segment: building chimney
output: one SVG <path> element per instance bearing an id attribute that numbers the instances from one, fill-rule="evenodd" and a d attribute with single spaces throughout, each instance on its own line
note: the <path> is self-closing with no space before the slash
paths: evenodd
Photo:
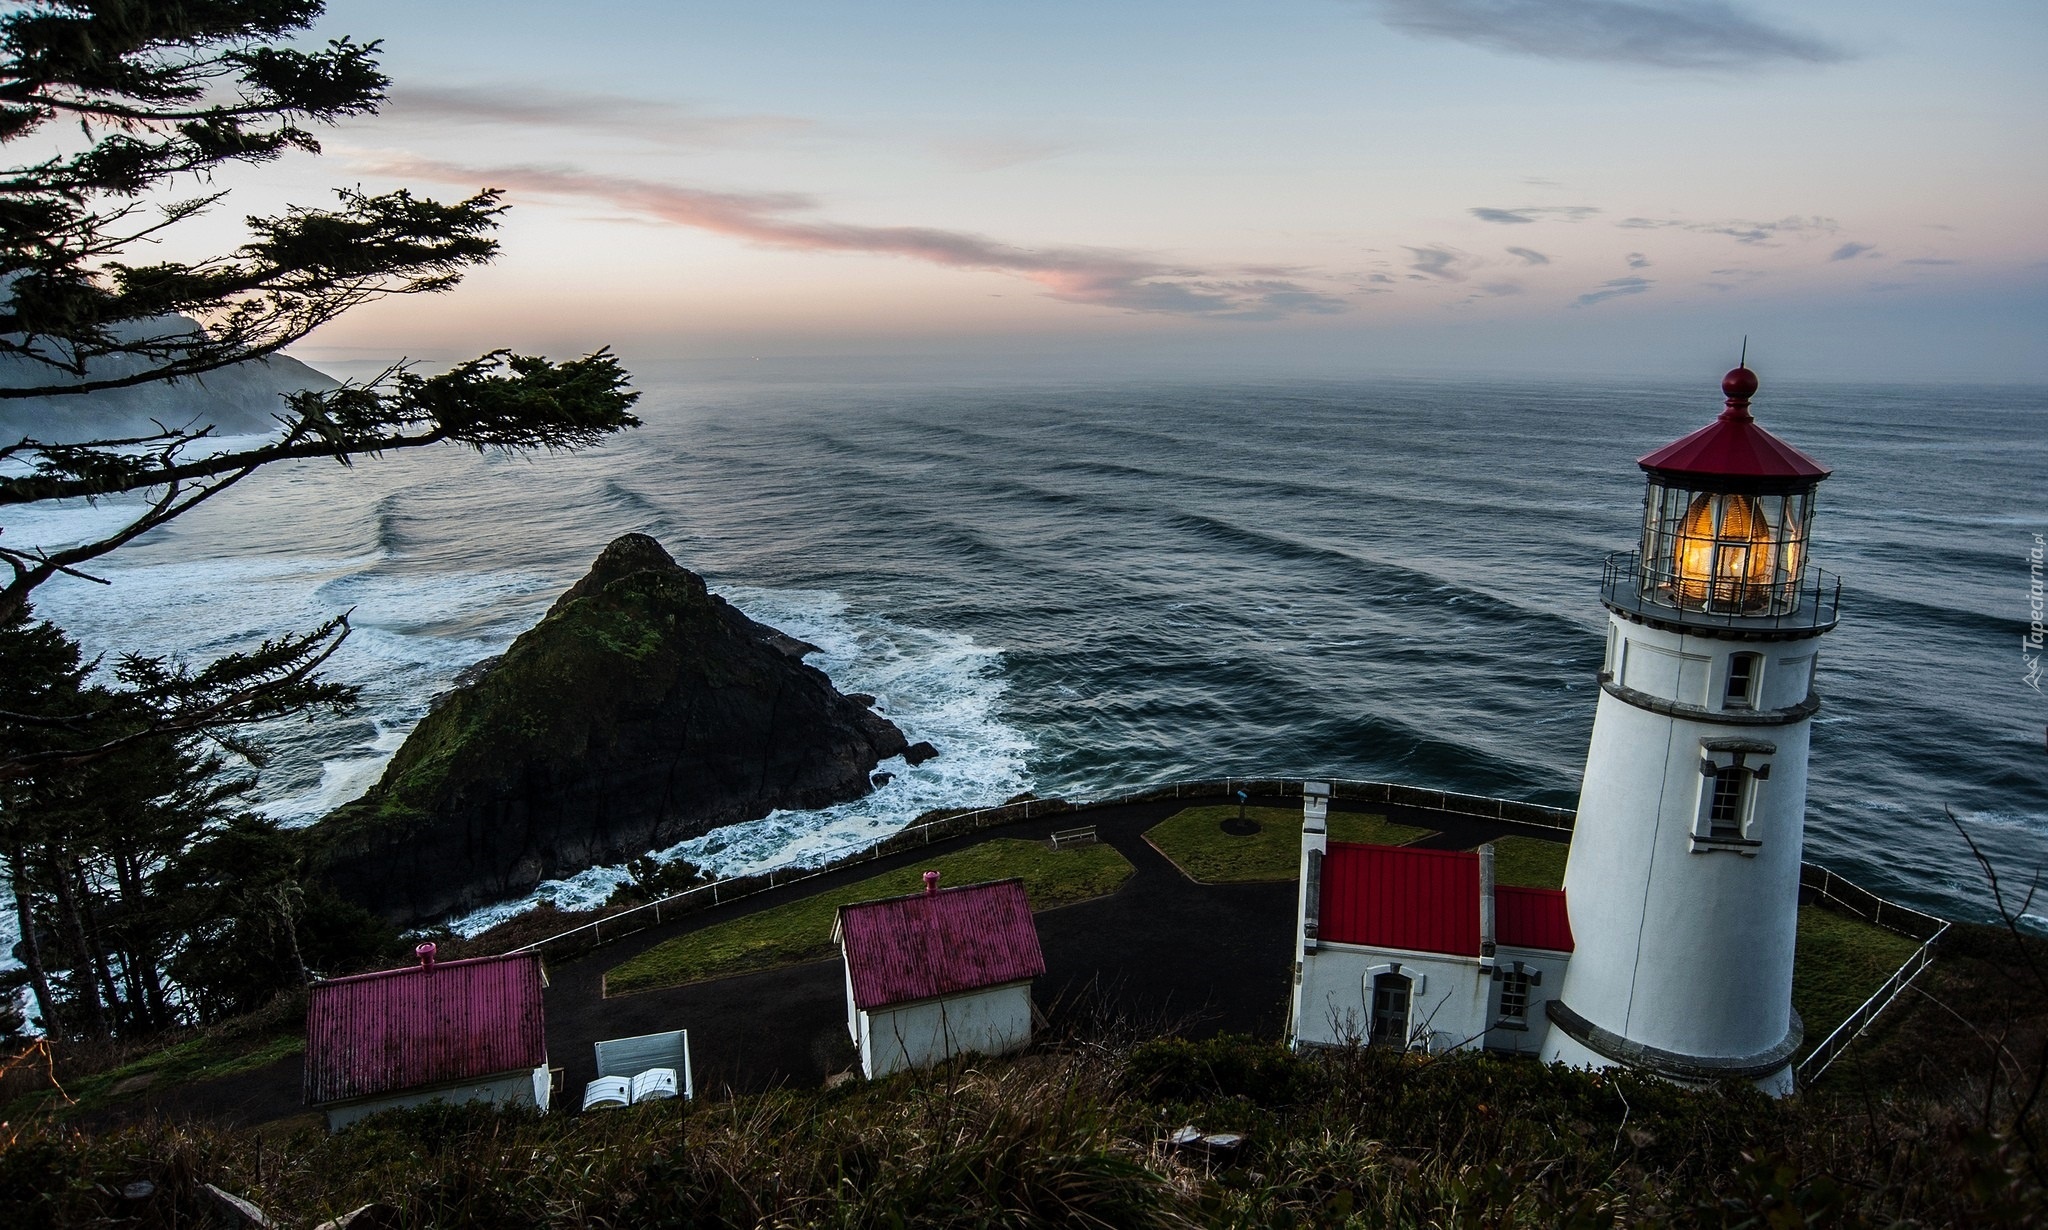
<path id="1" fill-rule="evenodd" d="M 924 890 L 927 897 L 935 896 L 938 890 L 941 873 L 935 870 L 928 870 L 923 873 Z"/>
<path id="2" fill-rule="evenodd" d="M 1479 846 L 1480 926 L 1480 938 L 1481 956 L 1491 958 L 1496 952 L 1495 846 L 1489 842 Z"/>
<path id="3" fill-rule="evenodd" d="M 422 970 L 432 970 L 435 964 L 437 949 L 437 945 L 430 941 L 419 944 L 415 950 L 415 954 L 419 959 Z"/>
<path id="4" fill-rule="evenodd" d="M 1325 782 L 1304 782 L 1302 794 L 1304 809 L 1304 833 L 1322 834 L 1327 832 L 1327 816 L 1331 795 L 1330 784 Z"/>

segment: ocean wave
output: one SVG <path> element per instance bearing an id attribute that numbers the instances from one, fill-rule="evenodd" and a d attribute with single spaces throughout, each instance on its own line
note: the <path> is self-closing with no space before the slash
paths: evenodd
<path id="1" fill-rule="evenodd" d="M 38 608 L 96 654 L 136 653 L 183 658 L 197 664 L 291 631 L 306 631 L 338 613 L 349 612 L 352 633 L 324 670 L 329 679 L 363 689 L 357 722 L 283 719 L 253 728 L 248 734 L 274 753 L 253 799 L 258 810 L 290 825 L 309 823 L 348 798 L 353 783 L 371 783 L 435 695 L 469 664 L 499 652 L 544 610 L 555 584 L 536 572 L 414 573 L 394 570 L 388 552 L 339 557 L 259 555 L 205 560 L 148 552 L 111 561 L 102 574 L 114 584 L 110 590 L 68 579 L 53 582 L 38 593 Z"/>

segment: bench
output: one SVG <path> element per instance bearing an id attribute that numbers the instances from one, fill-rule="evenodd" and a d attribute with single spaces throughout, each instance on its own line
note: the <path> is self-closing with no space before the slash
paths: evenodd
<path id="1" fill-rule="evenodd" d="M 1053 832 L 1050 837 L 1051 848 L 1057 850 L 1066 846 L 1092 844 L 1096 844 L 1099 840 L 1096 827 L 1092 825 Z"/>

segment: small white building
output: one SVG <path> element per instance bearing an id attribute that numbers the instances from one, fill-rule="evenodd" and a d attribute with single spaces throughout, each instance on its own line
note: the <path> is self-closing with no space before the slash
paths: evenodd
<path id="1" fill-rule="evenodd" d="M 1296 932 L 1297 958 L 1289 1037 L 1294 1045 L 1340 1045 L 1363 1042 L 1436 1052 L 1476 1047 L 1516 1053 L 1540 1051 L 1549 1026 L 1542 1002 L 1560 984 L 1573 947 L 1562 891 L 1493 885 L 1490 846 L 1475 852 L 1328 842 L 1324 823 L 1328 794 L 1327 787 L 1306 794 L 1302 887 Z"/>
<path id="2" fill-rule="evenodd" d="M 849 1031 L 859 1051 L 863 1074 L 872 1079 L 906 1068 L 928 1066 L 964 1053 L 1004 1054 L 1029 1044 L 1034 1027 L 1031 981 L 1046 969 L 1022 880 L 1014 879 L 941 890 L 936 872 L 926 872 L 924 893 L 840 907 L 833 938 L 842 947 L 846 977 Z"/>
<path id="3" fill-rule="evenodd" d="M 422 943 L 414 966 L 316 982 L 308 991 L 305 1101 L 323 1111 L 332 1132 L 379 1111 L 436 1102 L 476 1102 L 549 1110 L 551 1090 L 543 1008 L 544 976 L 539 955 L 534 951 L 437 963 L 435 944 Z"/>

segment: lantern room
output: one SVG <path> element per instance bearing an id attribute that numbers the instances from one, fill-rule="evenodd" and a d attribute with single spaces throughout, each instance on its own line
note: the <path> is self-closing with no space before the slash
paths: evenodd
<path id="1" fill-rule="evenodd" d="M 1713 423 L 1639 460 L 1648 475 L 1640 553 L 1610 566 L 1608 601 L 1650 615 L 1644 606 L 1732 621 L 1779 620 L 1804 610 L 1818 618 L 1822 604 L 1817 572 L 1809 585 L 1808 542 L 1816 487 L 1831 472 L 1806 454 L 1761 428 L 1750 415 L 1749 403 L 1759 384 L 1746 365 L 1728 373 L 1722 384 L 1727 406 Z"/>

